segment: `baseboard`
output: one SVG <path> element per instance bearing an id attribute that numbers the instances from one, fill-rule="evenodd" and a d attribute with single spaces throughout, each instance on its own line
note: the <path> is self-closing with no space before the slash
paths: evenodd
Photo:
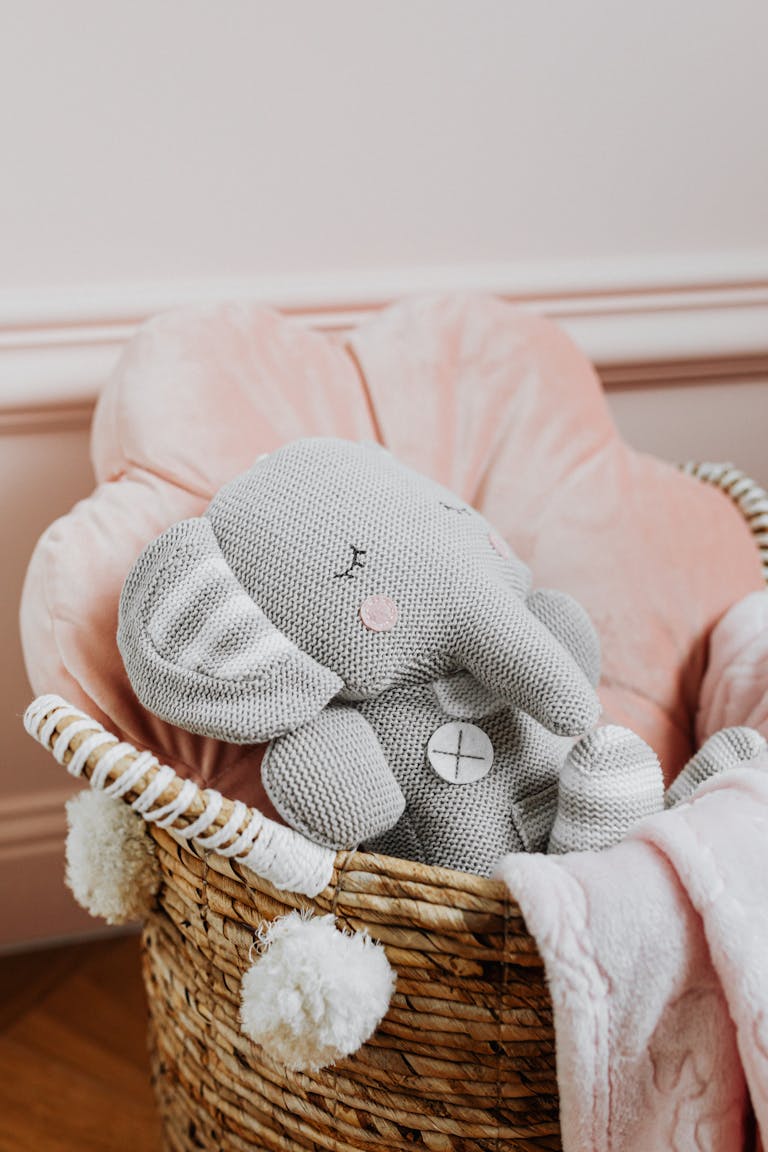
<path id="1" fill-rule="evenodd" d="M 0 796 L 0 864 L 3 868 L 12 867 L 14 861 L 33 855 L 40 855 L 52 850 L 56 850 L 63 845 L 66 832 L 65 804 L 67 800 L 77 790 L 73 787 L 65 789 L 56 789 Z"/>
<path id="2" fill-rule="evenodd" d="M 758 252 L 562 264 L 468 266 L 360 271 L 311 277 L 261 277 L 97 286 L 0 296 L 0 429 L 81 427 L 88 422 L 98 391 L 109 374 L 125 342 L 148 316 L 177 306 L 240 298 L 277 308 L 316 328 L 333 332 L 350 328 L 394 299 L 417 293 L 478 292 L 493 294 L 556 319 L 593 360 L 608 387 L 666 383 L 689 378 L 751 379 L 768 375 L 768 253 Z"/>
<path id="3" fill-rule="evenodd" d="M 0 951 L 89 936 L 100 931 L 100 925 L 77 906 L 64 884 L 64 847 L 66 831 L 65 803 L 73 788 L 48 790 L 0 797 L 0 907 L 3 911 L 0 920 Z"/>

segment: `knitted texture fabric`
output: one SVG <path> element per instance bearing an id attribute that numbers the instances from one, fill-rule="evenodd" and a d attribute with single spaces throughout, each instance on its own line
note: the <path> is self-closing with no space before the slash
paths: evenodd
<path id="1" fill-rule="evenodd" d="M 292 826 L 314 841 L 332 847 L 353 847 L 391 827 L 403 814 L 405 799 L 380 745 L 366 720 L 352 707 L 332 704 L 315 719 L 280 739 L 272 742 L 262 763 L 262 777 L 267 793 L 275 807 Z"/>
<path id="2" fill-rule="evenodd" d="M 487 873 L 504 851 L 543 848 L 553 819 L 557 773 L 574 737 L 593 725 L 599 710 L 595 690 L 597 641 L 584 612 L 565 594 L 531 593 L 530 574 L 481 515 L 443 487 L 407 468 L 377 445 L 305 439 L 283 447 L 220 490 L 203 517 L 176 524 L 145 549 L 129 576 L 121 598 L 118 642 L 132 685 L 143 704 L 158 716 L 196 732 L 242 743 L 274 740 L 264 765 L 264 785 L 285 820 L 322 844 L 343 848 L 359 842 L 421 860 Z M 456 719 L 445 735 L 459 744 L 446 747 L 440 729 Z"/>
<path id="3" fill-rule="evenodd" d="M 396 686 L 421 683 L 465 667 L 484 683 L 559 733 L 578 735 L 596 719 L 599 708 L 591 685 L 567 652 L 525 606 L 523 595 L 530 589 L 530 572 L 508 549 L 499 550 L 491 524 L 439 484 L 407 468 L 377 445 L 308 439 L 281 448 L 219 491 L 206 514 L 232 573 L 277 629 L 324 667 L 332 669 L 343 679 L 343 699 L 368 699 Z M 361 608 L 371 596 L 386 596 L 398 607 L 395 627 L 377 632 L 361 623 Z"/>
<path id="4" fill-rule="evenodd" d="M 609 724 L 583 737 L 569 752 L 560 776 L 556 816 L 549 841 L 548 852 L 553 853 L 602 849 L 618 842 L 643 818 L 662 810 L 664 806 L 663 778 L 658 758 L 648 745 L 628 729 Z"/>
<path id="5" fill-rule="evenodd" d="M 329 670 L 321 667 L 274 627 L 234 577 L 220 551 L 208 520 L 192 519 L 175 524 L 144 550 L 128 576 L 121 596 L 117 641 L 133 687 L 140 701 L 154 713 L 189 730 L 238 743 L 266 740 L 292 729 L 315 714 L 338 692 L 342 682 Z"/>
<path id="6" fill-rule="evenodd" d="M 665 806 L 669 808 L 689 800 L 700 784 L 723 771 L 741 766 L 763 754 L 768 746 L 764 737 L 756 730 L 745 727 L 732 727 L 713 734 L 690 760 L 667 790 L 665 797 Z"/>
<path id="7" fill-rule="evenodd" d="M 546 589 L 536 589 L 528 597 L 526 602 L 529 609 L 561 643 L 572 655 L 593 686 L 597 686 L 600 680 L 601 658 L 599 639 L 588 615 L 581 605 L 569 595 L 561 591 Z"/>
<path id="8" fill-rule="evenodd" d="M 405 813 L 392 828 L 366 841 L 367 849 L 433 864 L 445 864 L 463 870 L 489 876 L 501 855 L 514 851 L 545 851 L 555 814 L 558 776 L 573 739 L 556 736 L 521 711 L 503 705 L 490 715 L 464 722 L 463 728 L 480 728 L 488 737 L 494 753 L 489 772 L 472 783 L 454 783 L 442 777 L 431 765 L 425 751 L 433 733 L 439 732 L 451 717 L 443 709 L 431 684 L 419 688 L 399 689 L 358 707 L 377 735 L 406 801 Z M 442 746 L 447 757 L 461 768 L 462 751 L 457 742 L 451 747 L 449 731 Z"/>
<path id="9" fill-rule="evenodd" d="M 453 675 L 433 681 L 432 687 L 439 703 L 446 716 L 461 719 L 478 719 L 498 711 L 505 706 L 503 700 L 480 684 L 470 673 L 460 672 Z"/>

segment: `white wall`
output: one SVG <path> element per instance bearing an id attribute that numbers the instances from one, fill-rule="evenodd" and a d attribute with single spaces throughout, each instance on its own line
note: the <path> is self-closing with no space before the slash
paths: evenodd
<path id="1" fill-rule="evenodd" d="M 766 145 L 768 6 L 764 0 L 579 0 L 370 0 L 134 0 L 130 5 L 94 0 L 6 0 L 0 11 L 0 134 L 2 144 L 0 291 L 97 282 L 489 261 L 531 261 L 768 249 L 768 149 Z"/>
<path id="2" fill-rule="evenodd" d="M 6 0 L 0 3 L 0 480 L 0 647 L 0 945 L 81 930 L 86 922 L 61 887 L 64 773 L 21 731 L 20 716 L 29 698 L 17 636 L 17 601 L 29 552 L 41 528 L 91 489 L 86 430 L 94 397 L 121 346 L 143 315 L 185 300 L 242 294 L 288 306 L 324 328 L 342 326 L 394 295 L 417 289 L 480 288 L 520 300 L 557 316 L 600 366 L 618 422 L 629 441 L 672 459 L 732 459 L 768 483 L 768 148 L 766 142 L 768 11 L 766 0 L 378 0 L 132 0 Z"/>

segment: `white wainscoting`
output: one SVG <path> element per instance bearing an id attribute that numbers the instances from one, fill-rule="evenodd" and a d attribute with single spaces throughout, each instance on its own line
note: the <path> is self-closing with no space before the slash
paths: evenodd
<path id="1" fill-rule="evenodd" d="M 147 316 L 178 306 L 230 299 L 250 300 L 278 308 L 317 328 L 334 331 L 355 325 L 371 312 L 404 295 L 451 292 L 488 292 L 558 320 L 598 366 L 607 384 L 619 386 L 669 380 L 765 373 L 768 366 L 768 252 L 717 253 L 707 257 L 589 262 L 411 268 L 306 277 L 239 278 L 55 289 L 0 297 L 0 412 L 5 420 L 42 411 L 77 420 L 76 412 L 90 406 L 126 339 Z"/>
<path id="2" fill-rule="evenodd" d="M 691 458 L 732 459 L 763 483 L 768 483 L 765 443 L 768 429 L 768 254 L 719 254 L 710 258 L 524 266 L 484 265 L 284 279 L 234 279 L 103 286 L 0 297 L 0 480 L 5 495 L 0 510 L 3 594 L 0 609 L 2 727 L 0 742 L 0 948 L 87 932 L 94 925 L 73 903 L 63 885 L 63 798 L 71 791 L 61 769 L 23 733 L 20 718 L 31 694 L 23 670 L 17 625 L 17 607 L 26 563 L 40 531 L 93 488 L 88 454 L 88 427 L 95 399 L 127 339 L 147 316 L 176 305 L 234 298 L 255 300 L 283 310 L 325 331 L 347 328 L 395 298 L 416 292 L 477 291 L 493 293 L 556 318 L 597 364 L 620 428 L 630 443 L 674 461 Z"/>

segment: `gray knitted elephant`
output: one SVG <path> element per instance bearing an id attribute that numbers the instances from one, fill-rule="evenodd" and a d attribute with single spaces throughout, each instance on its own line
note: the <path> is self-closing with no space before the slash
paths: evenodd
<path id="1" fill-rule="evenodd" d="M 270 742 L 262 767 L 264 787 L 283 818 L 311 839 L 331 847 L 366 846 L 385 853 L 487 874 L 504 852 L 546 849 L 556 813 L 558 776 L 576 738 L 596 724 L 599 647 L 593 628 L 581 607 L 565 593 L 531 590 L 530 573 L 481 516 L 447 489 L 407 468 L 378 446 L 327 439 L 296 440 L 268 456 L 220 490 L 203 516 L 174 525 L 145 549 L 127 578 L 120 605 L 118 643 L 132 684 L 140 701 L 159 717 L 192 731 L 239 743 Z M 642 765 L 649 750 L 639 740 L 624 751 Z M 600 741 L 583 746 L 581 757 L 605 754 Z"/>

